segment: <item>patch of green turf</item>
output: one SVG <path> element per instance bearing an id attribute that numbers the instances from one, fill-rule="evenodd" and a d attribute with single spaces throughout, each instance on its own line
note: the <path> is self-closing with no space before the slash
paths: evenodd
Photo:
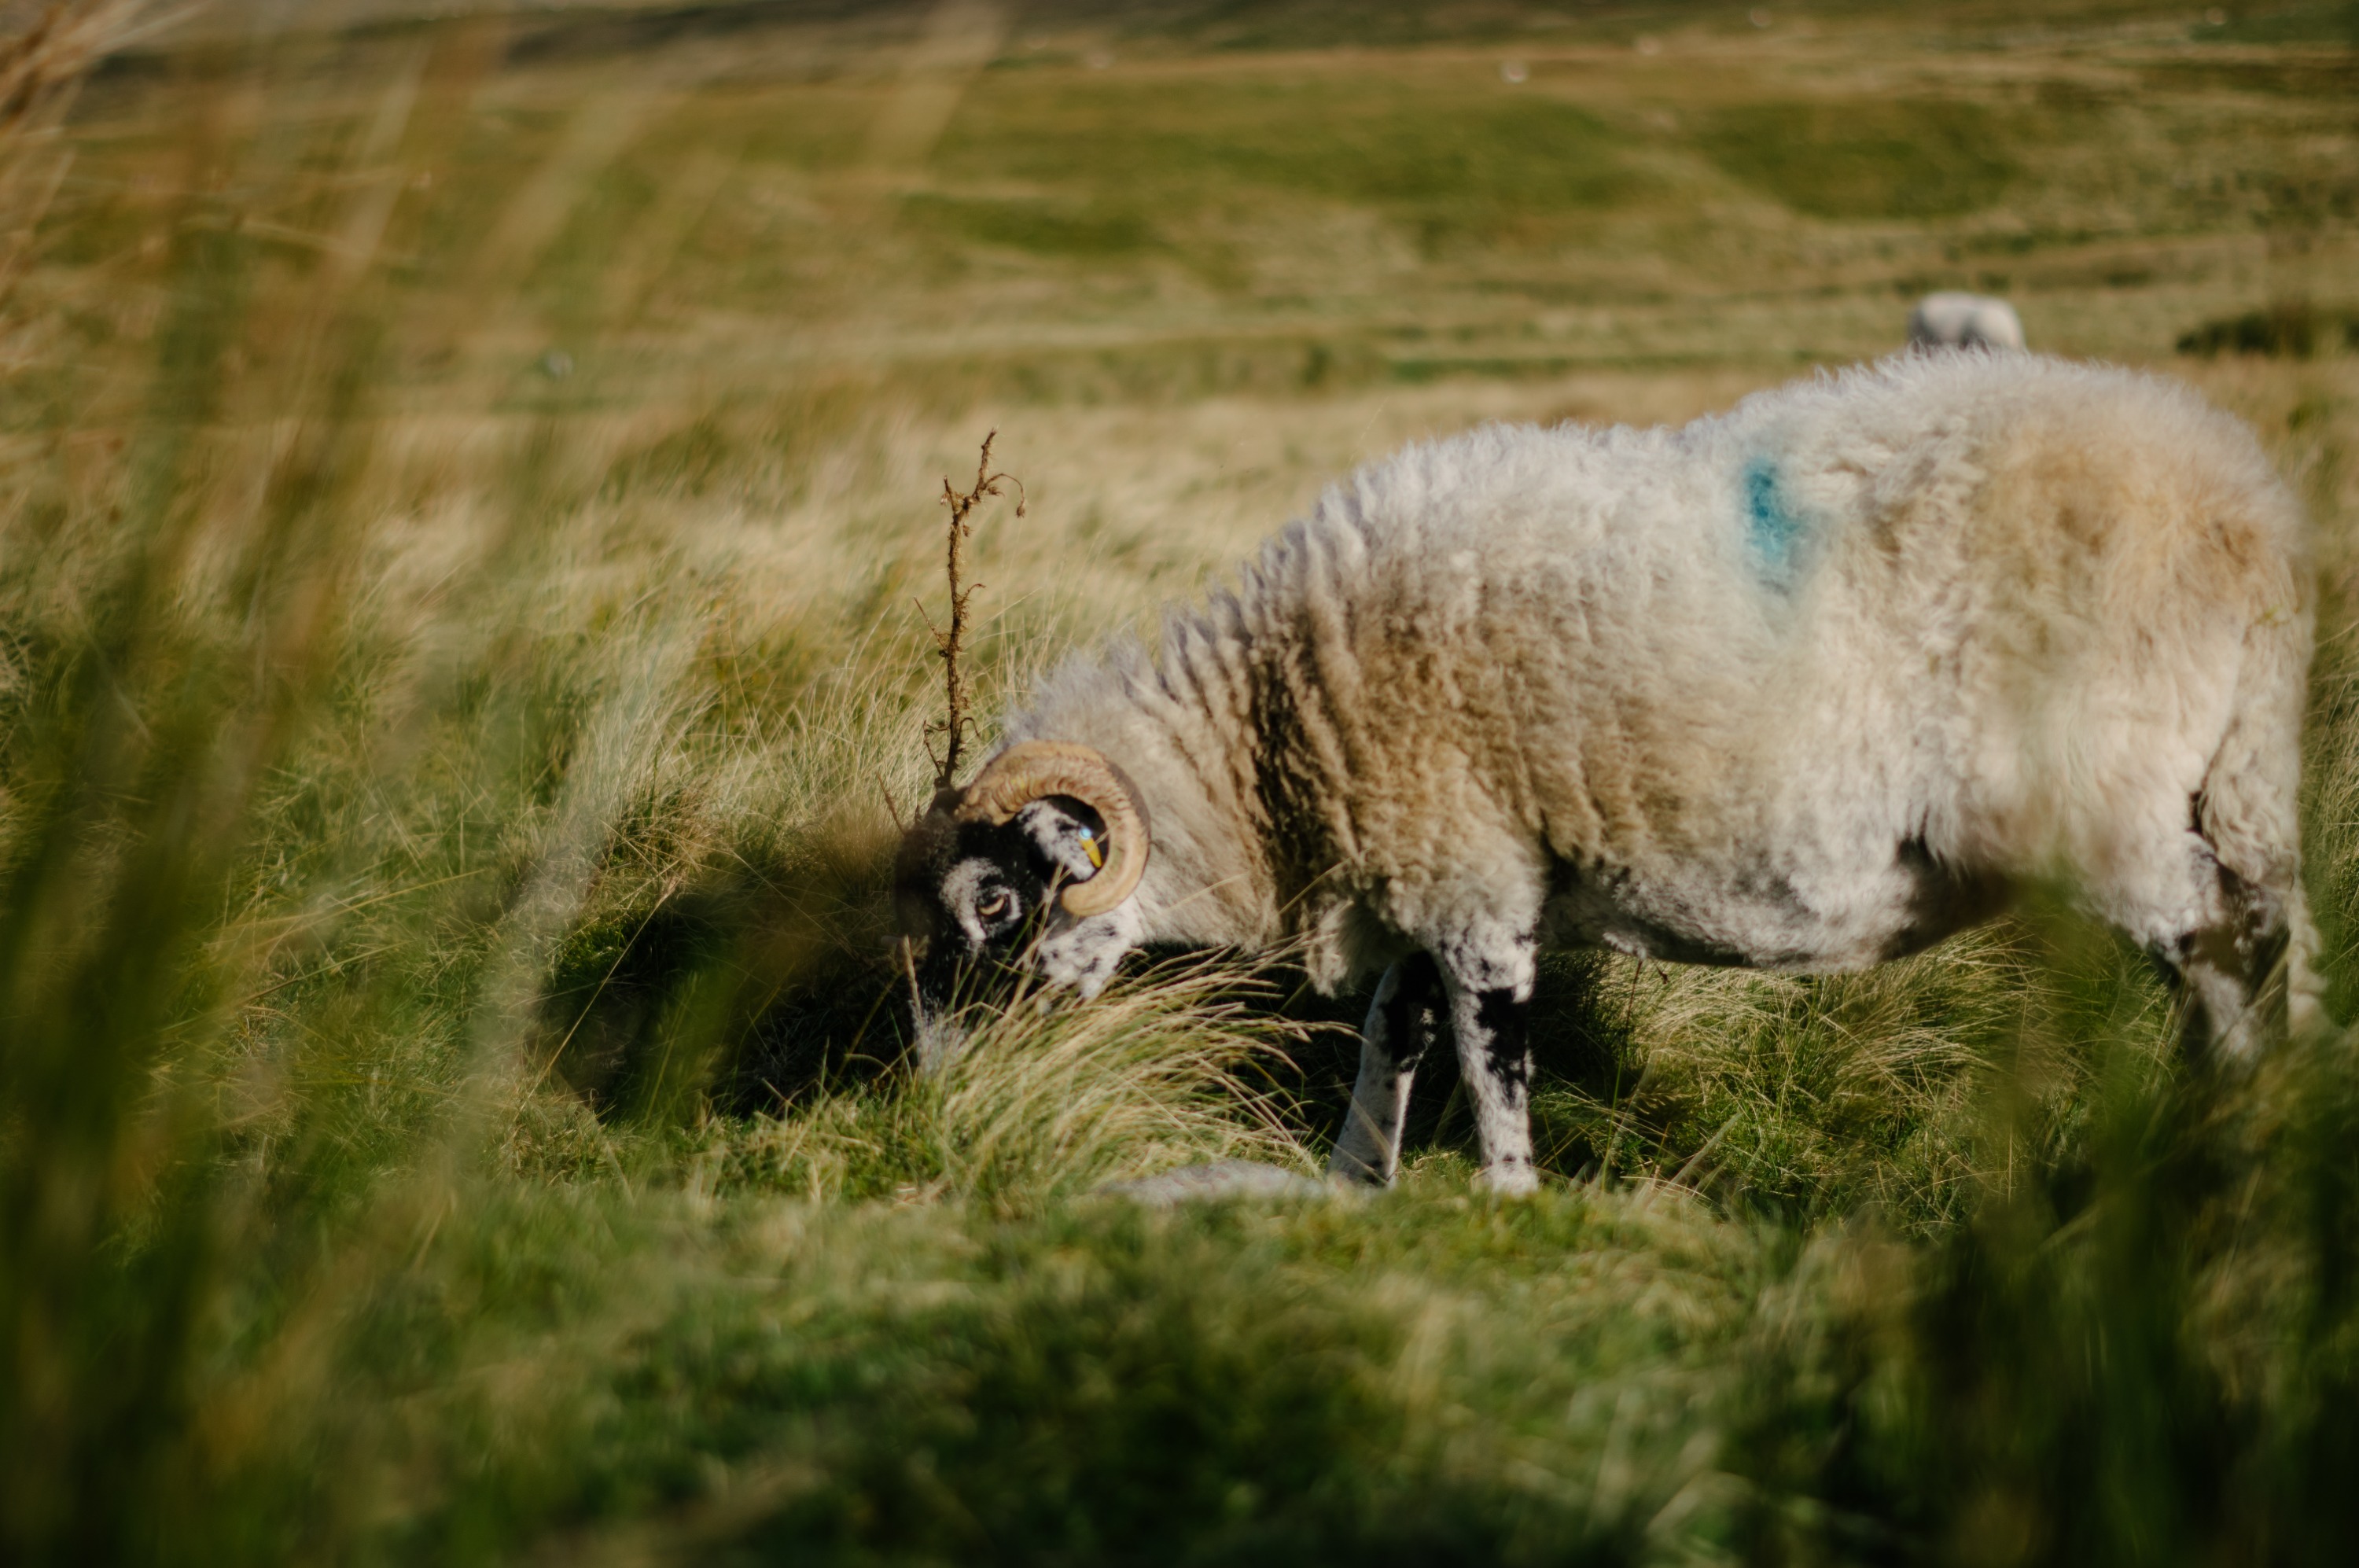
<path id="1" fill-rule="evenodd" d="M 1088 82 L 1054 94 L 979 94 L 963 109 L 937 158 L 945 175 L 1082 182 L 1133 203 L 1178 203 L 1190 210 L 1239 188 L 1373 206 L 1434 240 L 1495 235 L 1520 223 L 1547 222 L 1614 206 L 1634 190 L 1615 134 L 1596 117 L 1556 98 L 1458 87 L 1417 92 L 1386 73 L 1353 80 L 1323 73 L 1294 79 L 1173 81 L 1147 94 Z"/>
<path id="2" fill-rule="evenodd" d="M 1930 219 L 1979 211 L 2000 200 L 2019 170 L 1998 116 L 1971 102 L 1853 100 L 1754 103 L 1728 108 L 1711 114 L 1697 139 L 1701 151 L 1727 173 L 1801 213 L 1830 219 Z"/>
<path id="3" fill-rule="evenodd" d="M 1044 256 L 1094 257 L 1123 256 L 1148 249 L 1158 243 L 1154 230 L 1143 214 L 1120 209 L 1073 208 L 1045 201 L 970 200 L 920 194 L 907 201 L 902 208 L 906 220 L 959 240 L 1013 248 Z"/>

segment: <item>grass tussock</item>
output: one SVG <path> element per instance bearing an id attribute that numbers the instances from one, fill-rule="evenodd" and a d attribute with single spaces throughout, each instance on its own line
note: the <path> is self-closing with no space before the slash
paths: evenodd
<path id="1" fill-rule="evenodd" d="M 1270 989 L 1213 968 L 1173 973 L 1111 990 L 1088 1007 L 1052 1010 L 1046 1018 L 1027 1018 L 1025 997 L 986 1021 L 967 1048 L 941 1074 L 937 1106 L 949 1191 L 999 1204 L 1061 1195 L 1184 1164 L 1241 1157 L 1307 1170 L 1310 1161 L 1271 1079 L 1284 1065 L 1283 1046 L 1300 1032 L 1269 1018 Z"/>
<path id="2" fill-rule="evenodd" d="M 1282 1085 L 1292 1073 L 1286 1048 L 1302 1042 L 1309 1029 L 1271 1013 L 1277 991 L 1250 970 L 1201 962 L 1178 964 L 1116 984 L 1086 1007 L 1027 992 L 979 1013 L 979 1025 L 955 1058 L 883 1099 L 865 1086 L 817 1094 L 805 1104 L 707 1132 L 711 1178 L 723 1188 L 788 1192 L 821 1202 L 885 1195 L 907 1202 L 957 1198 L 1008 1214 L 1188 1164 L 1239 1158 L 1309 1171 L 1311 1160 Z"/>
<path id="3" fill-rule="evenodd" d="M 1099 1188 L 1212 1159 L 1316 1171 L 1349 1086 L 1356 997 L 1321 1002 L 1230 956 L 1143 964 L 1088 1007 L 999 997 L 941 1073 L 912 1070 L 888 937 L 896 824 L 930 785 L 940 483 L 995 426 L 1027 507 L 974 515 L 962 665 L 979 725 L 1048 663 L 1196 591 L 1354 461 L 1478 419 L 1681 419 L 1790 373 L 1894 345 L 1908 295 L 1933 285 L 2007 289 L 2040 346 L 2170 366 L 2251 421 L 2317 520 L 2323 619 L 2303 809 L 2332 1009 L 2359 1007 L 2358 365 L 2329 324 L 2351 312 L 2347 42 L 2325 7 L 2276 6 L 2214 25 L 2090 6 L 2071 29 L 1980 9 L 1788 18 L 1408 11 L 1351 23 L 1398 47 L 1341 50 L 1336 13 L 1292 1 L 1148 19 L 1046 12 L 968 38 L 984 7 L 829 19 L 781 7 L 421 21 L 364 32 L 150 34 L 93 68 L 128 6 L 73 5 L 0 55 L 0 1557 L 12 1562 L 1006 1561 L 2340 1561 L 2359 1444 L 2359 1059 L 2340 1036 L 2298 1042 L 2245 1080 L 2189 1071 L 2143 961 L 2058 900 L 1900 965 L 1821 980 L 1553 957 L 1543 975 L 1536 1106 L 1550 1181 L 1528 1203 L 1470 1192 L 1472 1128 L 1444 1062 L 1421 1075 L 1402 1187 L 1384 1199 L 1140 1210 Z M 2306 354 L 2233 325 L 2287 299 L 2315 300 Z"/>

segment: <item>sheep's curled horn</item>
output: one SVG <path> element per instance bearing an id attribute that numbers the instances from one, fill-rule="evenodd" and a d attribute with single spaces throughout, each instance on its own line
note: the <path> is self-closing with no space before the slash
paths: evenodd
<path id="1" fill-rule="evenodd" d="M 990 760 L 962 791 L 938 794 L 934 810 L 946 811 L 953 822 L 1005 823 L 1032 801 L 1057 795 L 1077 800 L 1095 811 L 1105 823 L 1108 840 L 1105 865 L 1088 879 L 1065 885 L 1060 897 L 1063 909 L 1076 919 L 1103 913 L 1131 896 L 1144 874 L 1150 848 L 1149 826 L 1135 786 L 1108 758 L 1092 747 L 1063 742 L 1028 741 L 1011 746 Z"/>

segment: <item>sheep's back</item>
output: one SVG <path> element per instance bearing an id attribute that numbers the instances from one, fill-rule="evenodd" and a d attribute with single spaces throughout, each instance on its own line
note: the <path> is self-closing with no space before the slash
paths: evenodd
<path id="1" fill-rule="evenodd" d="M 1383 887 L 1404 919 L 1430 887 L 1512 874 L 1533 853 L 1593 876 L 1677 885 L 1676 903 L 1735 884 L 1840 887 L 1889 861 L 1897 844 L 2027 868 L 2044 855 L 2094 855 L 2110 791 L 2167 777 L 2193 788 L 2223 724 L 2245 628 L 2273 615 L 2307 616 L 2299 515 L 2245 429 L 2178 387 L 2118 371 L 1972 354 L 1904 360 L 1771 393 L 1678 431 L 1488 429 L 1412 450 L 1357 475 L 1272 544 L 1248 576 L 1273 828 L 1299 861 L 1291 882 Z"/>

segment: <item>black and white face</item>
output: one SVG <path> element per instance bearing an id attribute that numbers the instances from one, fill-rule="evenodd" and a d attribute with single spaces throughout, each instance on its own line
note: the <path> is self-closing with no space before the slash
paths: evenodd
<path id="1" fill-rule="evenodd" d="M 1135 897 L 1103 913 L 1076 919 L 1059 902 L 1065 887 L 1098 876 L 1106 861 L 1105 824 L 1092 807 L 1066 797 L 1050 797 L 1027 803 L 1004 824 L 929 818 L 912 829 L 897 869 L 897 905 L 915 977 L 919 1052 L 921 1067 L 936 1068 L 954 1056 L 963 1040 L 954 1021 L 955 1009 L 1013 978 L 1029 975 L 1094 996 L 1136 942 L 1137 920 Z"/>

